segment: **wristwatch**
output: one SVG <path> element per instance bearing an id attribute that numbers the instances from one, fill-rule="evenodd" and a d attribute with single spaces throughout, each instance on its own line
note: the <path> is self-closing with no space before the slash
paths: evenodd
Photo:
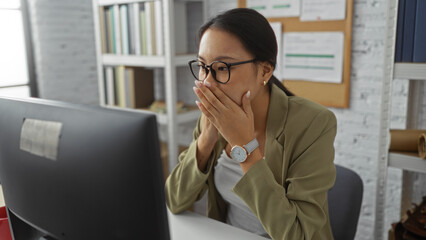
<path id="1" fill-rule="evenodd" d="M 242 163 L 246 161 L 248 155 L 249 155 L 259 146 L 258 142 L 256 138 L 255 138 L 247 144 L 242 147 L 237 145 L 233 146 L 230 153 L 231 158 L 236 161 Z"/>

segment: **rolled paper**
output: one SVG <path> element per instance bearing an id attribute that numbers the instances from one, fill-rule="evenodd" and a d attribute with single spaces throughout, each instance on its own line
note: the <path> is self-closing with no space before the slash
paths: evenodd
<path id="1" fill-rule="evenodd" d="M 426 140 L 426 134 L 424 133 L 423 133 L 419 136 L 418 143 L 418 149 L 419 155 L 422 159 L 426 159 L 426 143 L 425 138 Z"/>
<path id="2" fill-rule="evenodd" d="M 408 129 L 406 130 L 390 130 L 390 144 L 389 151 L 399 151 L 418 152 L 419 145 L 418 143 L 419 139 L 419 135 L 424 134 L 426 134 L 426 130 Z"/>

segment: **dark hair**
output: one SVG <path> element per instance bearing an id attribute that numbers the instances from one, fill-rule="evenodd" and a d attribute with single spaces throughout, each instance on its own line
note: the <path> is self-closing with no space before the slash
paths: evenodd
<path id="1" fill-rule="evenodd" d="M 243 8 L 235 8 L 222 13 L 216 16 L 200 27 L 199 31 L 198 40 L 200 41 L 204 33 L 211 28 L 216 28 L 230 33 L 236 36 L 242 43 L 249 52 L 253 54 L 256 61 L 267 62 L 273 66 L 274 70 L 276 66 L 277 48 L 277 43 L 275 35 L 269 23 L 265 17 L 253 9 Z M 268 82 L 269 87 L 271 88 L 273 83 L 281 89 L 289 96 L 294 96 L 276 77 L 272 75 Z"/>

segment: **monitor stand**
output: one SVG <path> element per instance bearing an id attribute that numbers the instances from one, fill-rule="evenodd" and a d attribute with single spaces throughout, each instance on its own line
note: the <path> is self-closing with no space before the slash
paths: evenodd
<path id="1" fill-rule="evenodd" d="M 45 234 L 33 227 L 28 224 L 15 215 L 14 213 L 7 208 L 8 217 L 10 222 L 11 232 L 14 236 L 14 238 L 12 239 L 19 240 L 54 240 L 54 238 L 47 237 L 44 237 Z M 13 230 L 12 228 L 13 225 Z"/>

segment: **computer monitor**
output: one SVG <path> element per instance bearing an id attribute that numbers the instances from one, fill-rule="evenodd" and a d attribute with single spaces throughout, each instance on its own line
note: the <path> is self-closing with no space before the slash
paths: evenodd
<path id="1" fill-rule="evenodd" d="M 12 232 L 14 239 L 67 239 L 169 239 L 169 232 L 164 194 L 164 189 L 156 119 L 154 114 L 150 113 L 84 106 L 39 99 L 15 99 L 2 97 L 0 101 L 0 178 Z"/>

